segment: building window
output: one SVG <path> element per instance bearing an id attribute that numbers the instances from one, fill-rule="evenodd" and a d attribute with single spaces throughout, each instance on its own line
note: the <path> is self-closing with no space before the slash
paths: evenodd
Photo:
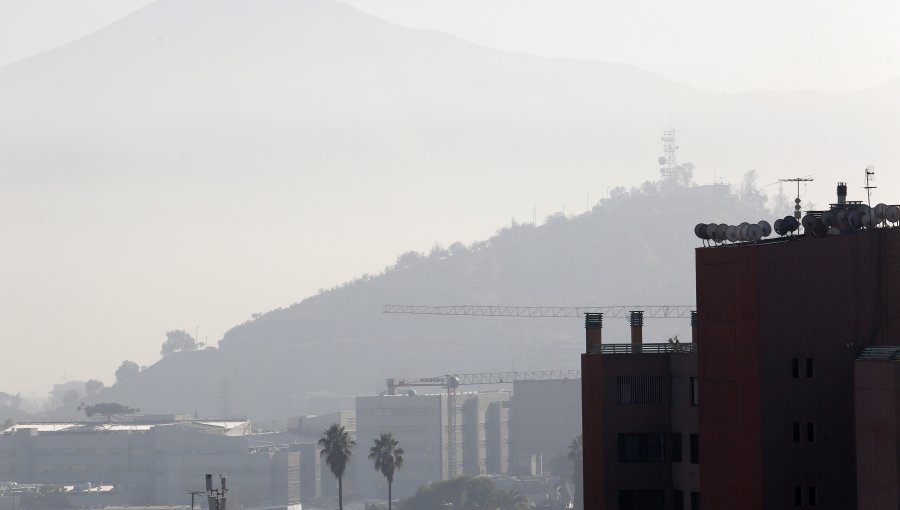
<path id="1" fill-rule="evenodd" d="M 811 508 L 817 505 L 817 491 L 815 486 L 809 486 L 808 489 L 808 503 Z"/>
<path id="2" fill-rule="evenodd" d="M 794 422 L 793 425 L 793 441 L 796 443 L 801 441 L 801 424 L 798 422 Z"/>
<path id="3" fill-rule="evenodd" d="M 792 378 L 797 379 L 800 377 L 800 362 L 799 358 L 792 358 Z"/>
<path id="4" fill-rule="evenodd" d="M 794 506 L 798 507 L 802 505 L 802 487 L 798 486 L 794 486 Z"/>
<path id="5" fill-rule="evenodd" d="M 664 378 L 657 376 L 618 376 L 617 381 L 618 404 L 625 406 L 657 406 L 666 404 L 664 394 Z"/>
<path id="6" fill-rule="evenodd" d="M 690 462 L 693 464 L 699 464 L 699 438 L 698 434 L 690 434 Z"/>
<path id="7" fill-rule="evenodd" d="M 618 435 L 619 457 L 619 462 L 662 462 L 664 458 L 663 434 L 651 433 L 626 433 Z"/>
<path id="8" fill-rule="evenodd" d="M 700 506 L 700 496 L 699 492 L 691 492 L 691 510 L 699 510 Z"/>
<path id="9" fill-rule="evenodd" d="M 673 433 L 671 437 L 672 437 L 672 462 L 682 462 L 683 453 L 682 442 L 682 433 Z"/>
<path id="10" fill-rule="evenodd" d="M 683 491 L 679 490 L 674 490 L 673 495 L 673 506 L 674 510 L 684 510 L 684 495 Z"/>
<path id="11" fill-rule="evenodd" d="M 698 378 L 694 377 L 690 377 L 690 402 L 691 406 L 699 406 L 699 383 Z"/>
<path id="12" fill-rule="evenodd" d="M 810 442 L 814 442 L 815 440 L 815 425 L 812 421 L 807 424 L 807 441 Z"/>
<path id="13" fill-rule="evenodd" d="M 806 378 L 813 378 L 814 376 L 814 362 L 813 358 L 806 358 Z"/>
<path id="14" fill-rule="evenodd" d="M 665 510 L 665 490 L 623 490 L 619 492 L 619 510 Z"/>

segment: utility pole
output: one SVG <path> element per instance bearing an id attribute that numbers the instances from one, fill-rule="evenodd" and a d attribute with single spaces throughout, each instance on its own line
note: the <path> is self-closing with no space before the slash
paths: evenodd
<path id="1" fill-rule="evenodd" d="M 870 185 L 870 179 L 874 181 L 874 174 L 875 174 L 873 166 L 868 166 L 865 170 L 865 176 L 866 184 L 864 188 L 867 192 L 867 205 L 871 210 L 871 190 L 878 187 Z"/>
<path id="2" fill-rule="evenodd" d="M 206 492 L 204 491 L 191 491 L 189 490 L 188 492 L 191 496 L 191 510 L 194 510 L 195 506 L 195 496 L 200 494 L 204 494 Z"/>
<path id="3" fill-rule="evenodd" d="M 800 190 L 800 182 L 810 182 L 814 180 L 813 178 L 805 177 L 796 177 L 798 178 L 783 179 L 779 179 L 779 182 L 796 182 L 797 186 L 797 195 L 795 199 L 795 210 L 793 214 L 796 219 L 799 220 L 801 219 Z"/>

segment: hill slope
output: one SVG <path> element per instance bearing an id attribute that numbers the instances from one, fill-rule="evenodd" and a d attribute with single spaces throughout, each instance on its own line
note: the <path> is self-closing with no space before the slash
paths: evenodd
<path id="1" fill-rule="evenodd" d="M 272 311 L 227 332 L 218 349 L 173 354 L 145 370 L 137 380 L 110 389 L 102 398 L 123 400 L 152 412 L 177 409 L 213 414 L 227 410 L 268 418 L 303 412 L 325 411 L 336 404 L 321 397 L 373 393 L 384 389 L 384 378 L 391 376 L 429 376 L 458 372 L 575 368 L 583 348 L 583 330 L 579 319 L 527 319 L 384 315 L 379 312 L 384 303 L 549 305 L 686 304 L 693 302 L 693 224 L 710 215 L 725 221 L 756 220 L 768 214 L 744 205 L 722 185 L 669 189 L 657 195 L 638 192 L 604 202 L 590 213 L 568 219 L 559 215 L 541 226 L 521 225 L 502 229 L 494 237 L 467 247 L 458 244 L 427 256 L 408 253 L 382 275 L 366 277 L 279 310 Z M 650 320 L 647 327 L 647 341 L 662 341 L 674 334 L 689 335 L 688 321 Z M 626 340 L 625 321 L 607 320 L 607 339 Z"/>

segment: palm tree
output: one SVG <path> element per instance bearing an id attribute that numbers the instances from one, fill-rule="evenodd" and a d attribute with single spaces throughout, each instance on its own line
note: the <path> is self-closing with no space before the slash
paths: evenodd
<path id="1" fill-rule="evenodd" d="M 393 437 L 391 432 L 381 433 L 379 438 L 374 439 L 374 445 L 370 448 L 370 452 L 368 458 L 374 462 L 374 469 L 381 472 L 387 478 L 388 488 L 388 510 L 391 510 L 392 490 L 392 484 L 395 470 L 402 467 L 404 459 L 404 452 L 403 448 L 399 447 L 399 442 Z"/>
<path id="2" fill-rule="evenodd" d="M 516 490 L 512 489 L 507 491 L 499 491 L 496 496 L 496 505 L 499 510 L 523 510 L 529 507 L 529 501 L 527 497 L 519 493 Z"/>
<path id="3" fill-rule="evenodd" d="M 346 466 L 350 462 L 352 455 L 352 448 L 356 445 L 355 441 L 345 428 L 337 423 L 332 423 L 323 433 L 323 437 L 318 440 L 318 444 L 323 447 L 320 454 L 338 481 L 339 497 L 339 509 L 343 510 L 342 499 L 342 479 Z"/>
<path id="4" fill-rule="evenodd" d="M 574 503 L 573 507 L 577 510 L 581 510 L 583 507 L 583 452 L 583 436 L 580 432 L 570 443 L 569 447 L 568 458 L 573 464 Z"/>

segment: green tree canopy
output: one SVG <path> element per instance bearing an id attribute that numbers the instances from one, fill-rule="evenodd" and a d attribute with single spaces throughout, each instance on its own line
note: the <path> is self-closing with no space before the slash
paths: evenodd
<path id="1" fill-rule="evenodd" d="M 117 383 L 124 383 L 133 379 L 140 371 L 140 366 L 133 361 L 125 360 L 116 371 L 115 375 Z"/>
<path id="2" fill-rule="evenodd" d="M 139 409 L 133 408 L 117 403 L 100 403 L 92 405 L 86 405 L 82 403 L 78 408 L 78 410 L 84 410 L 87 417 L 91 417 L 97 415 L 106 417 L 110 422 L 113 416 L 117 416 L 136 413 L 140 411 Z"/>
<path id="3" fill-rule="evenodd" d="M 183 330 L 174 330 L 166 332 L 166 341 L 162 344 L 161 351 L 161 356 L 166 356 L 175 352 L 196 350 L 199 347 L 197 341 L 190 334 Z"/>

